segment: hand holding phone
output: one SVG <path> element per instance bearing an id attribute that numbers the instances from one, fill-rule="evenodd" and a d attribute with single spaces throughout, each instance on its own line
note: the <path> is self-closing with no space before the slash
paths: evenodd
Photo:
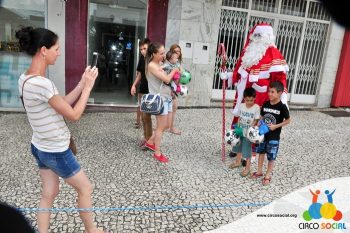
<path id="1" fill-rule="evenodd" d="M 82 82 L 84 83 L 83 87 L 88 90 L 91 91 L 94 85 L 96 79 L 98 75 L 98 69 L 96 68 L 91 68 L 88 66 L 85 70 L 85 71 L 82 78 Z"/>
<path id="2" fill-rule="evenodd" d="M 98 62 L 98 58 L 99 54 L 96 52 L 93 52 L 92 60 L 91 64 L 91 68 L 95 67 L 95 65 L 96 67 Z"/>

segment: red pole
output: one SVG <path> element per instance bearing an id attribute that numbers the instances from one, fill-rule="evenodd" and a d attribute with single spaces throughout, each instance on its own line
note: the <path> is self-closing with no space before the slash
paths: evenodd
<path id="1" fill-rule="evenodd" d="M 225 145 L 225 136 L 226 126 L 225 121 L 226 123 L 226 116 L 225 118 L 226 112 L 225 108 L 226 90 L 226 79 L 225 79 L 223 80 L 222 81 L 222 88 L 223 92 L 222 101 L 222 160 L 224 163 L 225 159 L 225 152 L 226 154 Z M 220 72 L 226 72 L 226 67 L 227 57 L 225 47 L 223 43 L 220 43 L 218 49 L 218 54 L 221 56 L 222 62 L 220 69 Z"/>
<path id="2" fill-rule="evenodd" d="M 222 80 L 223 82 L 223 87 L 222 85 L 223 91 L 223 99 L 222 103 L 223 107 L 222 106 L 223 111 L 222 116 L 222 160 L 224 163 L 225 159 L 225 151 L 226 153 L 225 144 L 226 146 L 225 137 L 225 133 L 226 129 L 225 122 L 226 121 L 225 116 L 226 111 L 225 108 L 225 94 L 226 84 L 226 80 Z"/>

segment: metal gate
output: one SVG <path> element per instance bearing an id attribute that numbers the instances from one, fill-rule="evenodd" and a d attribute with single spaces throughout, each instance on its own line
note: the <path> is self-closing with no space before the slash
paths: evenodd
<path id="1" fill-rule="evenodd" d="M 257 23 L 263 22 L 269 23 L 273 26 L 276 37 L 276 44 L 279 49 L 285 58 L 289 67 L 289 71 L 287 75 L 287 87 L 289 91 L 289 100 L 291 103 L 314 104 L 319 84 L 319 79 L 324 57 L 326 42 L 330 21 L 330 17 L 319 1 L 311 0 L 223 0 L 221 11 L 220 25 L 219 30 L 218 43 L 224 43 L 227 49 L 227 53 L 228 59 L 227 63 L 228 69 L 233 69 L 242 49 L 249 30 Z M 221 64 L 221 59 L 217 55 L 215 65 L 215 71 L 212 89 L 212 99 L 221 99 L 222 93 L 222 83 L 219 76 L 219 68 Z M 230 99 L 234 98 L 234 90 L 227 90 L 226 96 Z"/>

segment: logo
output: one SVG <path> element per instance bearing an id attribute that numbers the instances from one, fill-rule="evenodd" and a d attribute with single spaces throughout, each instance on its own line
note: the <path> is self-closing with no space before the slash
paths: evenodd
<path id="1" fill-rule="evenodd" d="M 300 229 L 346 229 L 345 223 L 338 222 L 344 217 L 341 211 L 337 209 L 333 202 L 333 196 L 336 190 L 335 189 L 331 192 L 325 189 L 324 193 L 327 198 L 327 202 L 322 204 L 318 202 L 318 198 L 322 191 L 318 190 L 314 192 L 311 190 L 309 190 L 312 196 L 312 203 L 308 209 L 303 212 L 303 219 L 308 222 L 315 219 L 316 220 L 323 218 L 324 219 L 332 221 L 332 220 L 337 222 L 322 222 L 320 225 L 318 222 L 306 223 L 300 223 L 299 226 Z"/>
<path id="2" fill-rule="evenodd" d="M 264 120 L 266 124 L 276 124 L 277 121 L 276 120 L 275 116 L 269 113 L 268 113 L 264 115 Z"/>

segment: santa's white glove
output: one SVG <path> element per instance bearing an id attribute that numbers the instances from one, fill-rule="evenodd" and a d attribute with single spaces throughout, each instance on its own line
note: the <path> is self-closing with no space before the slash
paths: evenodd
<path id="1" fill-rule="evenodd" d="M 225 71 L 226 72 L 220 72 L 220 79 L 223 80 L 228 80 L 228 84 L 227 88 L 231 88 L 232 86 L 232 80 L 233 72 L 229 72 Z"/>
<path id="2" fill-rule="evenodd" d="M 220 79 L 223 80 L 227 80 L 228 79 L 226 70 L 225 72 L 220 72 Z"/>
<path id="3" fill-rule="evenodd" d="M 257 75 L 249 75 L 249 82 L 258 82 L 259 78 Z"/>

